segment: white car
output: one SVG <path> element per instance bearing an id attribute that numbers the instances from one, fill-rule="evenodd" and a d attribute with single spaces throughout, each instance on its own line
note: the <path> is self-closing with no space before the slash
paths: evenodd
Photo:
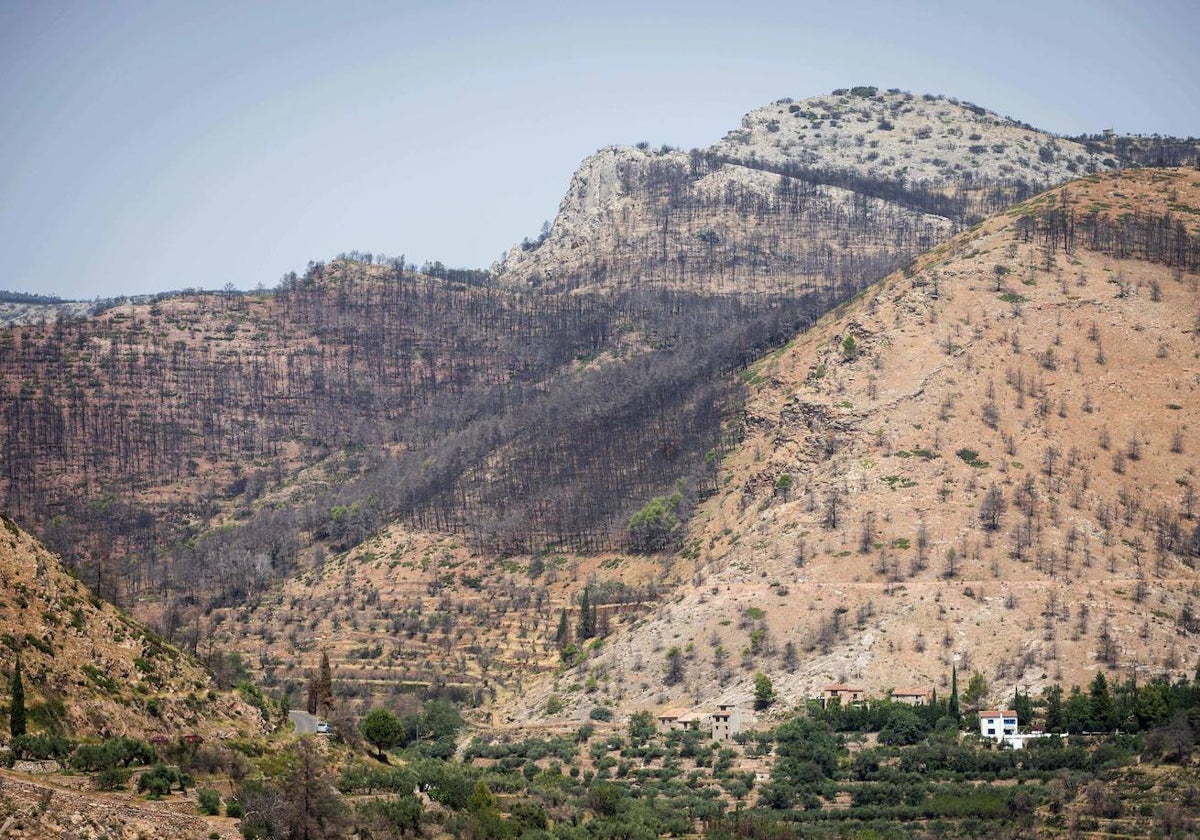
<path id="1" fill-rule="evenodd" d="M 318 721 L 316 728 L 316 732 L 320 734 L 326 734 L 330 733 L 331 729 L 328 722 L 322 721 Z"/>

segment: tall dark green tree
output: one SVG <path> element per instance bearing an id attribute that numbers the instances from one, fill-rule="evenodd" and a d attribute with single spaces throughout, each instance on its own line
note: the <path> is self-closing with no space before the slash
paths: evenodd
<path id="1" fill-rule="evenodd" d="M 590 587 L 585 587 L 582 593 L 580 603 L 580 613 L 577 636 L 580 641 L 591 638 L 596 635 L 596 608 L 591 602 Z"/>
<path id="2" fill-rule="evenodd" d="M 566 607 L 561 612 L 555 638 L 556 643 L 560 650 L 570 641 L 569 636 L 569 624 Z"/>
<path id="3" fill-rule="evenodd" d="M 1048 687 L 1044 692 L 1046 700 L 1046 715 L 1045 728 L 1048 733 L 1060 733 L 1065 730 L 1066 724 L 1063 706 L 1063 690 L 1058 684 Z"/>
<path id="4" fill-rule="evenodd" d="M 1110 731 L 1116 727 L 1116 709 L 1110 693 L 1106 677 L 1102 672 L 1098 672 L 1089 687 L 1092 726 L 1103 731 Z"/>
<path id="5" fill-rule="evenodd" d="M 951 694 L 949 700 L 948 711 L 948 715 L 953 718 L 956 722 L 960 722 L 961 713 L 960 712 L 960 705 L 958 691 L 956 666 L 952 666 L 952 673 Z"/>
<path id="6" fill-rule="evenodd" d="M 1033 704 L 1028 694 L 1021 694 L 1019 684 L 1014 690 L 1013 710 L 1017 712 L 1017 716 L 1020 723 L 1028 727 L 1031 724 L 1033 715 Z"/>
<path id="7" fill-rule="evenodd" d="M 25 702 L 25 695 L 23 683 L 21 659 L 18 651 L 16 657 L 11 688 L 10 733 L 13 738 L 25 735 L 27 726 Z"/>

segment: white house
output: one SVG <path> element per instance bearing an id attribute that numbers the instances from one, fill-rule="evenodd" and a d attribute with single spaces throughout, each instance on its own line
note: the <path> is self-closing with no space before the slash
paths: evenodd
<path id="1" fill-rule="evenodd" d="M 1018 720 L 1016 711 L 1010 710 L 987 710 L 979 712 L 980 736 L 998 741 L 1005 741 L 1007 736 L 1017 736 Z"/>

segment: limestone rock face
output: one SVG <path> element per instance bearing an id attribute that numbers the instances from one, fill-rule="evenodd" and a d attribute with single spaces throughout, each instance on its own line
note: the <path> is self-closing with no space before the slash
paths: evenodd
<path id="1" fill-rule="evenodd" d="M 1116 168 L 1114 160 L 973 105 L 939 97 L 857 88 L 795 102 L 784 99 L 747 113 L 741 126 L 710 147 L 686 152 L 664 148 L 609 146 L 586 158 L 575 173 L 549 232 L 515 246 L 494 270 L 503 282 L 520 287 L 598 291 L 651 286 L 689 292 L 748 295 L 797 293 L 844 284 L 855 287 L 885 274 L 960 229 L 1016 200 L 1081 175 Z"/>
<path id="2" fill-rule="evenodd" d="M 0 301 L 0 328 L 51 322 L 61 317 L 72 318 L 85 317 L 95 310 L 95 304 L 84 302 L 38 303 L 8 302 Z"/>
<path id="3" fill-rule="evenodd" d="M 601 239 L 607 222 L 613 217 L 638 212 L 635 185 L 641 182 L 653 162 L 669 161 L 681 165 L 686 163 L 687 155 L 675 151 L 661 152 L 630 146 L 608 146 L 587 157 L 574 174 L 547 239 L 536 248 L 519 243 L 511 249 L 503 264 L 505 275 L 537 284 L 539 272 L 545 272 L 548 265 L 564 260 L 568 254 L 594 244 Z"/>

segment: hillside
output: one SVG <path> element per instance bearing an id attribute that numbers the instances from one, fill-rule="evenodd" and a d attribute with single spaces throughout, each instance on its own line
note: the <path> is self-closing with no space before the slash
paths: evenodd
<path id="1" fill-rule="evenodd" d="M 619 628 L 656 609 L 669 592 L 685 582 L 686 566 L 650 556 L 570 553 L 497 558 L 474 551 L 452 537 L 423 533 L 392 524 L 348 553 L 282 583 L 239 608 L 185 610 L 186 621 L 204 629 L 202 634 L 220 649 L 255 651 L 247 663 L 265 688 L 284 691 L 299 704 L 323 654 L 329 655 L 340 704 L 337 716 L 363 712 L 382 697 L 398 703 L 401 695 L 442 696 L 487 707 L 506 701 L 560 666 L 562 659 L 555 639 L 563 609 L 577 623 L 579 596 L 587 587 L 606 627 Z"/>
<path id="2" fill-rule="evenodd" d="M 58 559 L 6 518 L 0 536 L 0 576 L 4 580 L 0 606 L 0 666 L 4 670 L 6 711 L 16 651 L 20 650 L 31 732 L 42 730 L 90 736 L 161 735 L 173 738 L 186 733 L 222 737 L 256 735 L 265 732 L 261 713 L 231 692 L 217 692 L 212 678 L 198 664 L 139 623 L 95 596 L 63 570 Z"/>
<path id="3" fill-rule="evenodd" d="M 604 640 L 585 663 L 511 703 L 507 713 L 518 720 L 539 715 L 550 692 L 570 699 L 563 714 L 577 716 L 602 700 L 625 707 L 749 705 L 755 671 L 768 673 L 785 707 L 815 695 L 829 682 L 853 682 L 877 697 L 897 687 L 921 686 L 947 692 L 951 667 L 985 676 L 993 703 L 1051 684 L 1086 684 L 1097 669 L 1119 676 L 1192 675 L 1200 655 L 1199 586 L 1194 568 L 1200 545 L 1195 494 L 1200 344 L 1200 171 L 1176 169 L 1095 176 L 1029 200 L 950 240 L 878 284 L 751 368 L 745 441 L 723 461 L 718 493 L 699 508 L 684 540 L 696 562 L 693 582 L 653 615 Z"/>
<path id="4" fill-rule="evenodd" d="M 583 163 L 548 241 L 528 251 L 525 275 L 516 256 L 499 276 L 355 255 L 287 276 L 271 294 L 185 293 L 113 303 L 93 316 L 7 330 L 0 334 L 2 506 L 61 553 L 102 596 L 131 605 L 145 592 L 163 586 L 179 601 L 235 604 L 304 566 L 309 543 L 339 553 L 390 521 L 461 535 L 486 551 L 622 549 L 625 523 L 644 503 L 683 482 L 687 504 L 709 491 L 711 457 L 729 444 L 721 422 L 736 412 L 740 394 L 730 375 L 824 311 L 950 234 L 964 209 L 860 177 L 853 189 L 739 163 L 718 153 L 609 149 Z"/>
<path id="5" fill-rule="evenodd" d="M 342 260 L 289 279 L 271 295 L 183 295 L 113 308 L 94 318 L 0 333 L 4 503 L 13 517 L 32 524 L 102 596 L 125 602 L 165 589 L 176 600 L 207 605 L 236 603 L 309 563 L 313 542 L 329 553 L 344 552 L 393 519 L 424 529 L 460 533 L 479 549 L 527 551 L 545 544 L 591 550 L 622 542 L 622 525 L 650 497 L 684 479 L 691 493 L 703 491 L 712 471 L 704 456 L 725 446 L 721 421 L 739 397 L 727 374 L 809 323 L 838 298 L 820 292 L 746 302 L 736 298 L 637 292 L 587 299 L 519 292 L 362 261 Z"/>

